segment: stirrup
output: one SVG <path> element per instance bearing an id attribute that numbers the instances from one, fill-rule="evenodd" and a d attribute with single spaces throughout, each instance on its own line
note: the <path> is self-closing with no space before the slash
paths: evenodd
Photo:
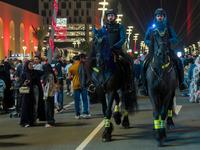
<path id="1" fill-rule="evenodd" d="M 132 88 L 130 84 L 128 84 L 125 88 L 125 93 L 131 93 L 131 90 Z"/>
<path id="2" fill-rule="evenodd" d="M 96 86 L 95 88 L 94 84 L 90 84 L 88 88 L 88 91 L 92 93 L 94 93 L 96 90 Z"/>
<path id="3" fill-rule="evenodd" d="M 144 96 L 148 96 L 148 92 L 146 87 L 144 86 L 140 88 L 139 93 Z"/>
<path id="4" fill-rule="evenodd" d="M 181 92 L 189 90 L 188 89 L 188 85 L 184 82 L 180 84 L 180 90 Z"/>

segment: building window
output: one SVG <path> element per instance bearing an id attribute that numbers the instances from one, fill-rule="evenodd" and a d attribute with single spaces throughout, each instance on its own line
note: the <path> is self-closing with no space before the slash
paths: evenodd
<path id="1" fill-rule="evenodd" d="M 79 16 L 79 11 L 80 10 L 76 9 L 74 11 L 74 16 Z"/>
<path id="2" fill-rule="evenodd" d="M 69 23 L 71 23 L 71 17 L 69 17 Z"/>
<path id="3" fill-rule="evenodd" d="M 67 1 L 69 0 L 65 0 L 63 1 Z"/>
<path id="4" fill-rule="evenodd" d="M 81 21 L 81 17 L 79 17 L 79 23 L 81 23 L 82 19 Z"/>
<path id="5" fill-rule="evenodd" d="M 61 10 L 58 10 L 58 12 L 57 16 L 61 16 Z"/>
<path id="6" fill-rule="evenodd" d="M 69 16 L 69 12 L 67 8 L 66 12 L 66 16 Z"/>
<path id="7" fill-rule="evenodd" d="M 88 8 L 86 14 L 87 12 L 87 16 L 89 16 L 89 11 Z"/>
<path id="8" fill-rule="evenodd" d="M 82 16 L 84 16 L 84 10 L 82 8 Z"/>
<path id="9" fill-rule="evenodd" d="M 44 9 L 49 9 L 49 3 L 48 2 L 44 2 Z"/>
<path id="10" fill-rule="evenodd" d="M 87 23 L 91 24 L 91 17 L 87 17 Z"/>
<path id="11" fill-rule="evenodd" d="M 74 17 L 74 23 L 76 23 L 76 17 Z"/>
<path id="12" fill-rule="evenodd" d="M 69 2 L 69 8 L 71 8 L 71 2 Z"/>
<path id="13" fill-rule="evenodd" d="M 46 20 L 46 23 L 49 24 L 49 18 L 47 16 Z"/>
<path id="14" fill-rule="evenodd" d="M 76 8 L 81 8 L 81 2 L 77 2 L 76 4 Z"/>
<path id="15" fill-rule="evenodd" d="M 43 0 L 40 1 L 43 2 Z"/>
<path id="16" fill-rule="evenodd" d="M 61 3 L 61 8 L 64 9 L 66 9 L 66 3 L 64 2 Z"/>
<path id="17" fill-rule="evenodd" d="M 49 17 L 51 17 L 51 10 L 49 10 Z"/>
<path id="18" fill-rule="evenodd" d="M 86 8 L 91 8 L 91 2 L 86 2 Z"/>
<path id="19" fill-rule="evenodd" d="M 46 10 L 42 10 L 42 16 L 46 17 Z"/>
<path id="20" fill-rule="evenodd" d="M 48 1 L 51 2 L 51 0 Z"/>

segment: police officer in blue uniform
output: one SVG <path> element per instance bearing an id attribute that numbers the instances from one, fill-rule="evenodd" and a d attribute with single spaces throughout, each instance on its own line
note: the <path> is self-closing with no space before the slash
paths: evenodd
<path id="1" fill-rule="evenodd" d="M 169 54 L 172 60 L 172 61 L 175 65 L 177 70 L 179 81 L 179 87 L 181 91 L 183 91 L 187 90 L 187 86 L 184 82 L 184 75 L 183 66 L 180 60 L 172 49 L 170 49 L 170 45 L 178 42 L 178 38 L 175 32 L 171 26 L 167 22 L 167 16 L 165 10 L 164 10 L 161 8 L 160 8 L 156 10 L 154 16 L 154 22 L 153 26 L 149 27 L 146 33 L 145 38 L 145 44 L 149 46 L 150 46 L 150 36 L 154 36 L 156 34 L 154 34 L 155 32 L 159 33 L 157 34 L 163 38 L 161 39 L 167 39 L 167 41 L 162 41 L 167 43 L 167 47 L 169 51 Z M 146 70 L 149 63 L 152 59 L 153 58 L 153 54 L 154 53 L 150 52 L 145 59 L 145 60 L 142 66 L 141 74 L 143 85 L 143 86 L 140 90 L 140 94 L 146 96 L 148 95 L 147 87 L 146 82 Z M 160 33 L 164 33 L 165 34 L 160 34 Z M 153 34 L 151 34 L 152 32 L 153 32 Z"/>

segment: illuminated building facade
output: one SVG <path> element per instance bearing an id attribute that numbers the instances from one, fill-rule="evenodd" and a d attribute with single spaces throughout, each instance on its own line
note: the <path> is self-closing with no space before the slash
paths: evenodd
<path id="1" fill-rule="evenodd" d="M 28 56 L 33 56 L 34 54 L 34 47 L 37 46 L 37 41 L 33 36 L 32 31 L 33 33 L 33 30 L 31 26 L 38 27 L 43 26 L 43 17 L 31 12 L 14 6 L 3 2 L 0 2 L 0 60 L 4 59 L 5 56 L 9 56 L 9 50 L 11 54 L 21 54 L 23 55 L 25 53 L 30 55 Z M 27 47 L 24 51 L 23 47 Z"/>
<path id="2" fill-rule="evenodd" d="M 67 18 L 67 39 L 65 40 L 57 40 L 59 41 L 54 40 L 55 47 L 57 47 L 60 49 L 67 49 L 67 51 L 72 50 L 78 50 L 78 51 L 82 49 L 86 41 L 88 42 L 92 41 L 92 26 L 96 26 L 98 29 L 100 26 L 100 19 L 101 13 L 102 12 L 98 11 L 99 3 L 98 5 L 99 0 L 58 0 L 58 13 L 57 18 Z M 54 0 L 39 0 L 39 15 L 44 16 L 43 21 L 44 25 L 48 25 L 49 27 L 49 32 L 48 36 L 44 41 L 48 46 L 48 38 L 50 35 L 51 23 L 53 11 L 53 5 Z M 56 32 L 55 35 L 56 37 Z"/>

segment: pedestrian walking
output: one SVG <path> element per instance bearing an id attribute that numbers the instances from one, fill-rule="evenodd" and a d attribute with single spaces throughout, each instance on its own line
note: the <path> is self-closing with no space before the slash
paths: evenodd
<path id="1" fill-rule="evenodd" d="M 52 68 L 50 64 L 45 64 L 43 67 L 44 73 L 43 78 L 42 76 L 43 80 L 42 85 L 44 94 L 43 95 L 43 99 L 45 102 L 45 112 L 47 123 L 46 122 L 45 127 L 53 127 L 55 126 L 54 113 L 54 104 L 55 88 L 55 83 L 57 82 L 56 77 Z"/>
<path id="2" fill-rule="evenodd" d="M 75 105 L 76 114 L 75 118 L 78 119 L 80 119 L 80 105 L 79 107 L 80 103 L 80 93 L 82 96 L 83 100 L 83 104 L 85 108 L 84 110 L 87 110 L 88 107 L 87 104 L 88 106 L 87 92 L 87 88 L 81 89 L 81 88 L 79 80 L 79 70 L 78 72 L 80 61 L 80 57 L 78 56 L 74 56 L 74 64 L 69 68 L 68 75 L 68 79 L 71 79 L 73 82 L 74 97 Z M 86 112 L 82 112 L 83 115 L 89 115 L 89 112 L 87 111 Z"/>
<path id="3" fill-rule="evenodd" d="M 46 121 L 45 112 L 45 110 L 43 98 L 43 92 L 41 84 L 40 79 L 43 74 L 43 72 L 38 70 L 34 70 L 33 67 L 33 62 L 31 61 L 26 61 L 23 72 L 22 77 L 22 85 L 27 86 L 31 89 L 30 90 L 29 94 L 23 94 L 22 98 L 21 113 L 20 125 L 23 127 L 27 127 L 37 125 L 37 123 L 36 121 L 38 117 L 40 121 Z"/>

